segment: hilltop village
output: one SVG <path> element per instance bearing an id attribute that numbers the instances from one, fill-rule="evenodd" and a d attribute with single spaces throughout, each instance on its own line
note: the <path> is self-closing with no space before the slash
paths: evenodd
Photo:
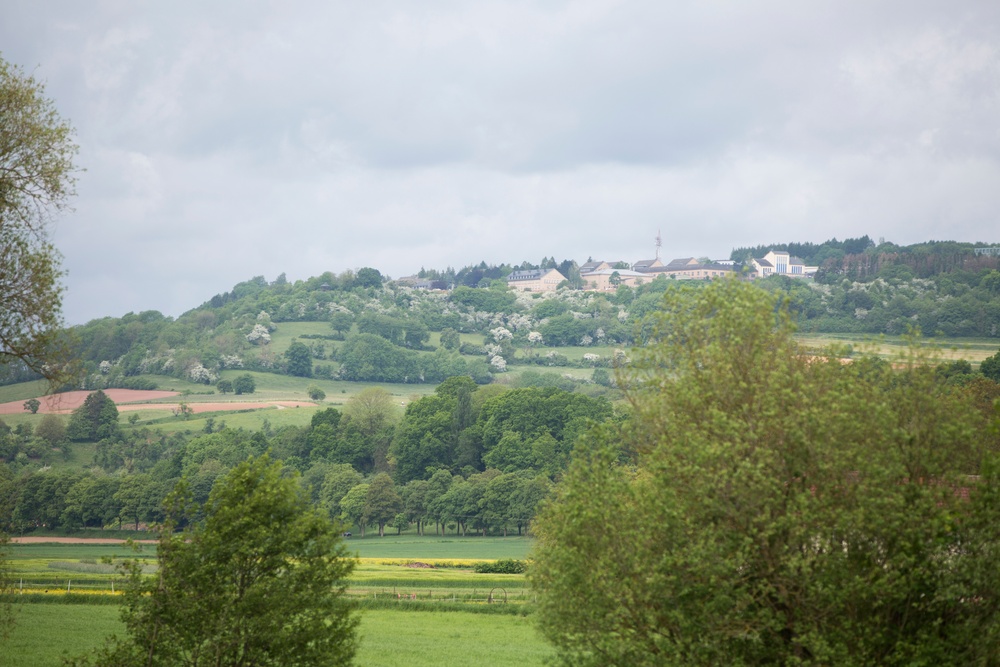
<path id="1" fill-rule="evenodd" d="M 611 292 L 622 286 L 636 287 L 647 283 L 661 275 L 678 280 L 705 280 L 737 274 L 749 279 L 768 277 L 774 275 L 803 278 L 813 278 L 820 267 L 806 265 L 802 259 L 782 250 L 769 250 L 763 257 L 753 258 L 741 267 L 733 260 L 710 260 L 706 258 L 677 258 L 665 263 L 658 257 L 629 264 L 625 261 L 601 261 L 589 260 L 579 267 L 579 286 L 583 291 Z M 554 292 L 562 285 L 570 283 L 571 277 L 555 267 L 514 270 L 505 277 L 508 286 L 520 292 Z M 434 282 L 414 276 L 401 278 L 398 282 L 420 288 L 434 288 Z"/>

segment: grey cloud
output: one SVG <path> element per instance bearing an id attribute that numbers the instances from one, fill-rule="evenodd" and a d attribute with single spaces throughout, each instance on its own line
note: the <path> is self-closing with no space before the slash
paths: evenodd
<path id="1" fill-rule="evenodd" d="M 83 167 L 75 213 L 60 221 L 57 236 L 69 274 L 65 310 L 70 321 L 151 308 L 175 315 L 254 275 L 287 273 L 290 279 L 370 265 L 396 276 L 433 266 L 591 255 L 635 260 L 652 254 L 655 231 L 662 228 L 665 255 L 725 256 L 733 246 L 871 234 L 904 244 L 938 237 L 988 241 L 995 233 L 1000 105 L 1000 6 L 987 2 L 844 2 L 672 3 L 616 0 L 392 3 L 319 2 L 155 3 L 10 0 L 0 11 L 2 55 L 44 78 L 59 109 L 78 129 Z"/>

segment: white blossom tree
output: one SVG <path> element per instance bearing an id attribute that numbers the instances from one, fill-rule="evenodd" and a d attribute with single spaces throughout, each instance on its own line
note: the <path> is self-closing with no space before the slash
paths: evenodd
<path id="1" fill-rule="evenodd" d="M 261 324 L 255 324 L 251 332 L 246 335 L 246 340 L 252 344 L 257 345 L 265 345 L 271 342 L 271 336 L 266 326 Z"/>

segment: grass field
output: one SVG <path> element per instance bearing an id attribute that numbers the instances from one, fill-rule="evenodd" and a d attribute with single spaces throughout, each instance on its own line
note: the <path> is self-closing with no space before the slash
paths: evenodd
<path id="1" fill-rule="evenodd" d="M 852 346 L 855 355 L 869 351 L 888 359 L 905 352 L 911 341 L 904 336 L 870 336 L 855 334 L 798 334 L 794 337 L 800 344 L 809 349 L 819 350 L 833 346 Z M 942 361 L 965 359 L 975 366 L 984 359 L 996 353 L 1000 348 L 1000 340 L 989 338 L 922 338 L 919 342 L 932 348 L 931 358 Z"/>
<path id="2" fill-rule="evenodd" d="M 422 602 L 451 602 L 472 604 L 486 601 L 492 590 L 499 589 L 495 595 L 506 595 L 509 602 L 521 604 L 530 601 L 525 575 L 478 574 L 471 570 L 475 562 L 485 560 L 526 559 L 533 541 L 526 537 L 444 537 L 404 535 L 397 537 L 350 538 L 347 543 L 351 553 L 360 557 L 359 564 L 350 579 L 349 594 L 361 598 L 384 599 L 390 596 L 411 596 Z M 9 549 L 9 560 L 15 587 L 26 592 L 61 596 L 66 593 L 110 593 L 121 586 L 120 576 L 113 562 L 137 556 L 155 568 L 155 545 L 142 545 L 138 554 L 121 545 L 67 544 L 43 543 L 39 544 L 12 544 Z M 429 564 L 433 567 L 408 567 L 415 562 Z"/>
<path id="3" fill-rule="evenodd" d="M 525 537 L 400 536 L 351 538 L 347 545 L 362 558 L 349 584 L 349 594 L 364 604 L 389 605 L 393 608 L 365 608 L 361 611 L 360 644 L 356 664 L 360 667 L 393 667 L 435 665 L 542 665 L 554 652 L 537 634 L 530 616 L 523 615 L 533 598 L 523 575 L 479 575 L 467 567 L 454 567 L 457 561 L 526 557 L 533 541 Z M 120 559 L 134 555 L 128 548 L 116 545 L 69 544 L 12 544 L 9 552 L 15 584 L 22 578 L 48 587 L 50 603 L 26 603 L 18 606 L 18 623 L 9 642 L 0 645 L 0 665 L 32 667 L 58 664 L 62 655 L 76 655 L 98 646 L 105 635 L 122 630 L 116 604 L 61 604 L 68 581 L 76 593 L 101 590 L 109 593 L 114 568 L 101 562 L 103 558 Z M 505 598 L 523 614 L 481 613 L 490 594 L 496 602 Z M 415 561 L 452 565 L 452 567 L 410 568 L 403 565 Z M 153 555 L 154 545 L 143 546 L 145 556 Z"/>
<path id="4" fill-rule="evenodd" d="M 355 663 L 359 667 L 490 666 L 515 664 L 521 667 L 541 666 L 554 653 L 538 634 L 530 617 L 460 612 L 424 612 L 383 610 L 363 610 L 359 632 L 359 649 Z M 7 667 L 50 667 L 58 664 L 63 655 L 79 655 L 100 645 L 106 635 L 123 632 L 117 605 L 25 604 L 18 607 L 17 624 L 9 641 L 0 644 L 0 665 Z"/>

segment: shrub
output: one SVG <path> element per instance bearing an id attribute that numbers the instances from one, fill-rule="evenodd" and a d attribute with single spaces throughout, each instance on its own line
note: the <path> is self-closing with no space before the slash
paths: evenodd
<path id="1" fill-rule="evenodd" d="M 477 573 L 490 574 L 524 574 L 527 570 L 527 564 L 525 561 L 513 559 L 500 559 L 496 561 L 477 563 L 472 569 Z"/>

